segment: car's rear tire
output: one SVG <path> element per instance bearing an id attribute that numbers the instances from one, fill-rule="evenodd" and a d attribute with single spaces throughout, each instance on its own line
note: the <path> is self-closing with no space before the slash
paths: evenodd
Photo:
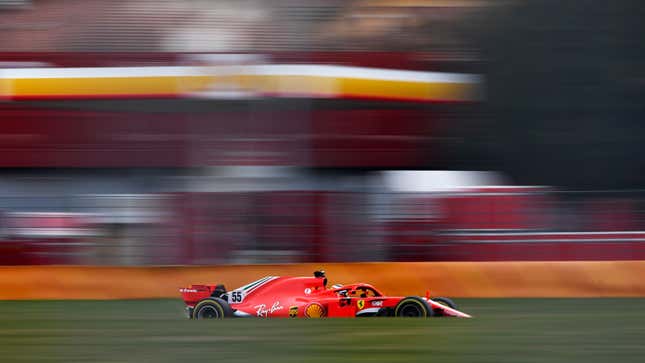
<path id="1" fill-rule="evenodd" d="M 453 309 L 457 309 L 456 305 L 451 299 L 443 297 L 434 297 L 436 298 L 432 298 L 432 300 L 441 304 L 449 307 Z M 444 316 L 443 311 L 443 309 L 433 309 L 434 316 L 437 317 Z"/>
<path id="2" fill-rule="evenodd" d="M 396 306 L 393 314 L 397 317 L 426 318 L 427 317 L 433 316 L 433 312 L 427 302 L 419 297 L 415 296 L 403 298 Z"/>
<path id="3" fill-rule="evenodd" d="M 222 299 L 218 298 L 208 298 L 210 299 L 205 299 L 196 304 L 193 310 L 193 319 L 220 319 L 227 318 L 233 316 L 233 312 L 231 307 L 229 306 L 227 302 Z"/>

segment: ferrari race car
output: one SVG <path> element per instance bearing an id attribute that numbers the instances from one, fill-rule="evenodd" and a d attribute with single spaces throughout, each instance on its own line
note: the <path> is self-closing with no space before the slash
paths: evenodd
<path id="1" fill-rule="evenodd" d="M 268 276 L 228 292 L 223 285 L 196 285 L 180 289 L 190 319 L 219 319 L 231 317 L 252 317 L 271 318 L 275 317 L 292 318 L 353 317 L 391 316 L 400 317 L 414 317 L 419 318 L 443 316 L 470 318 L 471 316 L 456 309 L 455 305 L 450 299 L 413 296 L 403 297 L 385 296 L 371 284 L 359 283 L 327 287 L 327 280 L 324 271 L 316 271 L 313 277 L 284 277 Z"/>

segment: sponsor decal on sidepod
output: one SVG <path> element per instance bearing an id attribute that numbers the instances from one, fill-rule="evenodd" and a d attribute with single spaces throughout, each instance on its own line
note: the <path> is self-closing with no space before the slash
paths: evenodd
<path id="1" fill-rule="evenodd" d="M 266 308 L 266 304 L 262 304 L 254 306 L 255 309 L 257 309 L 257 316 L 260 317 L 267 317 L 271 314 L 272 314 L 276 311 L 281 310 L 285 307 L 281 306 L 279 301 L 275 301 L 269 310 Z"/>

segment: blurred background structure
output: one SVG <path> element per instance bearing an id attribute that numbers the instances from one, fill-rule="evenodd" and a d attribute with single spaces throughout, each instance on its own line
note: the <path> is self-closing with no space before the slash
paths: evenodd
<path id="1" fill-rule="evenodd" d="M 645 46 L 638 35 L 645 33 L 645 9 L 637 1 L 321 0 L 300 1 L 0 0 L 0 264 L 169 265 L 346 261 L 583 260 L 645 259 L 645 159 L 641 152 L 645 134 Z"/>

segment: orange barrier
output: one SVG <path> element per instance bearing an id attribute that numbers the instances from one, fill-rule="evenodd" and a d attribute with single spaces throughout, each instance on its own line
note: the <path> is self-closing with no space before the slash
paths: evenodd
<path id="1" fill-rule="evenodd" d="M 324 268 L 331 283 L 368 282 L 390 295 L 423 295 L 428 288 L 433 296 L 470 297 L 600 297 L 645 296 L 645 261 L 562 261 L 556 262 L 453 262 L 387 263 L 338 263 L 314 264 L 214 266 L 210 267 L 110 267 L 88 266 L 0 266 L 0 299 L 121 299 L 144 298 L 179 298 L 178 288 L 192 284 L 203 284 L 223 283 L 229 288 L 237 287 L 266 275 L 309 275 L 318 268 Z"/>

